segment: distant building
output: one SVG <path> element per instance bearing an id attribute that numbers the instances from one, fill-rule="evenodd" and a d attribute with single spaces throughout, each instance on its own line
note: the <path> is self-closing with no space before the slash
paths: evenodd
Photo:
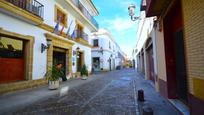
<path id="1" fill-rule="evenodd" d="M 104 29 L 99 29 L 99 31 L 98 32 L 94 32 L 91 38 L 92 38 L 92 42 L 93 46 L 92 51 L 92 65 L 93 71 L 109 71 L 122 68 L 124 60 L 125 59 L 124 54 L 117 43 L 116 43 L 114 38 L 113 37 L 110 32 Z"/>
<path id="2" fill-rule="evenodd" d="M 1 0 L 0 3 L 0 93 L 5 92 L 31 87 L 42 84 L 47 83 L 47 81 L 45 78 L 47 72 L 54 66 L 59 63 L 63 63 L 64 75 L 65 77 L 69 78 L 79 74 L 79 71 L 84 63 L 87 67 L 89 72 L 91 72 L 92 61 L 91 60 L 91 49 L 92 47 L 90 38 L 91 32 L 98 31 L 98 23 L 94 20 L 93 16 L 97 16 L 99 13 L 94 5 L 91 0 Z M 46 46 L 51 45 L 48 47 Z"/>

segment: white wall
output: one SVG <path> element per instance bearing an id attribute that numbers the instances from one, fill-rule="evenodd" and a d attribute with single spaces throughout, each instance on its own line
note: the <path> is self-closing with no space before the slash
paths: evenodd
<path id="1" fill-rule="evenodd" d="M 65 1 L 53 0 L 45 1 L 43 0 L 42 3 L 47 4 L 49 4 L 49 6 L 45 6 L 45 13 L 47 9 L 48 10 L 47 12 L 51 12 L 53 13 L 49 13 L 45 14 L 45 23 L 53 26 L 53 28 L 56 24 L 56 22 L 54 22 L 54 12 L 55 4 L 56 4 L 66 12 L 68 17 L 67 18 L 67 28 L 64 28 L 63 32 L 67 33 L 68 28 L 70 27 L 69 35 L 71 35 L 75 29 L 76 24 L 76 20 L 79 21 L 82 19 L 76 19 L 72 14 L 72 12 L 69 12 L 68 7 L 67 9 L 67 4 L 69 4 Z M 91 57 L 91 48 L 88 47 L 81 44 L 75 42 L 75 44 L 72 49 L 75 50 L 76 50 L 77 47 L 79 47 L 81 51 L 84 51 L 84 60 L 85 64 L 88 68 L 88 71 L 91 71 L 91 64 L 92 66 Z M 90 36 L 91 32 L 88 28 L 89 27 L 84 26 L 84 32 Z M 75 73 L 76 71 L 76 62 L 75 63 L 74 67 L 73 65 L 72 68 L 72 73 Z M 76 60 L 76 56 L 73 56 L 74 60 L 76 61 Z M 91 40 L 89 39 L 88 40 L 88 41 L 91 45 Z M 60 25 L 59 30 L 61 30 L 62 26 L 61 27 Z M 50 11 L 50 9 L 54 9 L 52 10 Z"/>
<path id="2" fill-rule="evenodd" d="M 99 29 L 99 32 L 95 33 L 96 34 L 91 37 L 92 41 L 92 45 L 94 39 L 98 39 L 99 45 L 99 47 L 96 47 L 92 48 L 92 57 L 100 57 L 100 59 L 103 59 L 103 64 L 101 64 L 100 62 L 101 67 L 103 65 L 103 69 L 109 70 L 110 69 L 109 66 L 109 61 L 108 61 L 111 55 L 112 55 L 111 60 L 111 70 L 114 70 L 118 65 L 122 65 L 122 58 L 119 58 L 118 56 L 118 52 L 122 54 L 123 54 L 120 48 L 111 35 L 111 33 L 103 29 Z M 100 48 L 102 47 L 103 49 L 103 56 L 100 52 Z M 110 49 L 109 47 L 109 42 L 111 47 Z"/>
<path id="3" fill-rule="evenodd" d="M 42 53 L 41 52 L 41 43 L 42 43 L 46 44 L 46 40 L 44 35 L 45 31 L 37 27 L 25 22 L 12 17 L 7 15 L 3 14 L 0 12 L 0 19 L 1 19 L 0 23 L 0 27 L 6 30 L 17 33 L 21 34 L 26 35 L 34 36 L 35 38 L 34 42 L 33 61 L 33 74 L 32 72 L 33 78 L 31 79 L 38 79 L 43 78 L 46 72 L 46 67 L 47 59 L 46 55 L 47 55 L 46 51 Z"/>
<path id="4" fill-rule="evenodd" d="M 59 6 L 59 7 L 64 10 L 63 11 L 67 13 L 67 27 L 64 28 L 63 32 L 67 33 L 68 28 L 70 27 L 70 29 L 69 34 L 71 35 L 75 28 L 76 24 L 76 20 L 80 22 L 80 20 L 81 20 L 83 19 L 78 19 L 73 16 L 72 13 L 73 12 L 69 12 L 67 4 L 69 4 L 65 1 L 59 0 L 39 0 L 40 3 L 44 4 L 44 23 L 45 23 L 52 26 L 53 27 L 55 27 L 56 23 L 54 20 L 54 15 L 55 15 L 54 11 L 55 9 L 55 5 Z M 88 27 L 84 26 L 84 32 L 90 36 L 91 32 L 89 28 L 88 30 Z M 59 27 L 59 30 L 63 29 L 62 28 L 61 24 Z M 90 40 L 88 40 L 89 42 L 90 44 Z M 71 23 L 72 21 L 72 25 Z"/>
<path id="5" fill-rule="evenodd" d="M 76 48 L 79 47 L 81 52 L 82 50 L 84 53 L 84 62 L 88 69 L 88 71 L 91 71 L 92 66 L 91 53 L 91 48 L 87 47 L 75 42 L 75 45 L 71 48 L 73 48 L 72 53 L 74 49 L 76 52 Z M 74 57 L 75 63 L 75 65 L 72 65 L 72 73 L 75 73 L 77 68 L 76 65 L 76 55 L 73 55 L 73 56 L 72 60 Z"/>
<path id="6" fill-rule="evenodd" d="M 141 52 L 142 48 L 143 50 L 144 54 L 143 61 L 144 59 L 144 70 L 145 76 L 147 79 L 148 72 L 147 65 L 148 61 L 146 55 L 146 53 L 145 44 L 148 38 L 151 37 L 151 32 L 153 28 L 153 17 L 147 18 L 146 19 L 145 11 L 141 11 L 141 18 L 143 19 L 139 20 L 139 24 L 137 34 L 137 38 L 138 38 L 136 43 L 136 47 L 137 51 L 134 57 L 136 58 L 139 52 Z M 142 65 L 140 63 L 143 63 L 141 62 L 142 60 L 143 59 L 138 60 L 139 59 L 135 59 L 137 62 L 135 63 L 139 63 L 140 66 L 139 69 L 139 71 L 141 66 L 142 68 Z M 143 56 L 139 57 L 142 58 L 142 57 Z M 139 62 L 137 61 L 141 61 Z"/>
<path id="7" fill-rule="evenodd" d="M 92 54 L 91 54 L 93 59 L 93 57 L 99 57 L 101 61 L 102 59 L 103 61 L 104 62 L 100 62 L 100 68 L 102 68 L 106 70 L 109 70 L 109 64 L 108 60 L 110 56 L 112 53 L 108 51 L 104 51 L 103 54 L 99 52 L 95 51 L 92 50 Z"/>
<path id="8" fill-rule="evenodd" d="M 47 31 L 44 30 L 36 26 L 29 24 L 31 23 L 25 23 L 27 22 L 17 19 L 16 17 L 8 16 L 8 14 L 3 14 L 4 13 L 0 12 L 0 28 L 2 28 L 9 31 L 25 35 L 35 36 L 34 44 L 33 61 L 33 72 L 32 74 L 33 78 L 31 79 L 38 79 L 43 78 L 46 72 L 47 64 L 47 53 L 46 51 L 42 53 L 41 52 L 41 43 L 46 44 L 46 39 L 44 35 Z M 57 4 L 66 11 L 68 15 L 67 19 L 68 21 L 67 28 L 64 28 L 64 32 L 67 33 L 68 28 L 70 25 L 72 19 L 73 21 L 73 22 L 70 29 L 70 36 L 73 31 L 75 27 L 75 17 L 66 9 L 67 5 L 66 1 L 52 0 L 40 0 L 38 1 L 44 5 L 44 23 L 45 23 L 55 28 L 56 22 L 54 22 L 54 16 L 55 4 Z M 91 71 L 91 64 L 92 66 L 91 57 L 91 48 L 88 47 L 80 44 L 76 42 L 72 49 L 76 49 L 76 47 L 80 47 L 81 50 L 84 50 L 85 54 L 84 56 L 85 60 L 85 64 L 88 66 L 88 70 Z M 88 34 L 90 37 L 91 32 L 88 28 L 88 27 L 85 26 L 84 28 L 84 32 Z M 77 67 L 73 66 L 72 72 L 76 72 L 76 68 Z M 61 27 L 60 25 L 59 30 L 61 30 L 62 26 Z M 79 22 L 82 19 L 78 19 Z M 89 40 L 89 44 L 91 41 L 92 40 Z"/>

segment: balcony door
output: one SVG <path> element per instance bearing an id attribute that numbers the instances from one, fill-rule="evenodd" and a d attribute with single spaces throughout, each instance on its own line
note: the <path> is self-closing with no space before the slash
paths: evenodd
<path id="1" fill-rule="evenodd" d="M 83 28 L 84 30 L 83 26 L 82 26 L 79 24 L 77 24 L 77 38 L 83 38 Z"/>
<path id="2" fill-rule="evenodd" d="M 82 67 L 84 63 L 84 53 L 79 51 L 77 53 L 77 72 L 80 72 Z"/>
<path id="3" fill-rule="evenodd" d="M 54 47 L 53 56 L 53 65 L 54 67 L 59 64 L 63 64 L 62 65 L 63 76 L 59 76 L 62 77 L 63 81 L 67 80 L 66 79 L 65 76 L 66 78 L 66 50 L 64 49 Z"/>

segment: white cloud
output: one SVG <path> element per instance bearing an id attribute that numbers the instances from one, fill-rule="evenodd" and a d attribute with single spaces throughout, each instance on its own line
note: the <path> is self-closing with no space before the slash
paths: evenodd
<path id="1" fill-rule="evenodd" d="M 109 29 L 114 30 L 112 31 L 123 32 L 129 29 L 134 29 L 135 27 L 135 23 L 133 22 L 128 18 L 116 18 L 112 20 L 106 20 L 105 23 L 106 21 L 108 26 L 109 24 Z"/>
<path id="2" fill-rule="evenodd" d="M 127 6 L 131 4 L 134 4 L 136 2 L 133 0 L 124 1 L 126 0 L 120 2 L 121 7 L 122 6 Z"/>
<path id="3" fill-rule="evenodd" d="M 119 7 L 127 9 L 127 7 L 131 4 L 139 4 L 135 2 L 137 1 L 133 0 L 112 0 L 112 3 L 115 3 L 113 4 L 118 3 Z"/>
<path id="4" fill-rule="evenodd" d="M 128 13 L 128 7 L 130 4 L 134 4 L 136 7 L 136 11 L 139 11 L 140 9 L 139 3 L 140 4 L 137 0 L 137 3 L 136 0 L 122 0 L 124 1 L 119 0 L 115 0 L 116 3 L 120 3 L 118 4 L 120 8 L 124 9 L 124 11 Z"/>
<path id="5" fill-rule="evenodd" d="M 133 57 L 132 56 L 132 50 L 134 46 L 135 43 L 133 42 L 137 41 L 133 39 L 136 39 L 136 31 L 137 27 L 135 22 L 134 21 L 130 21 L 132 20 L 127 16 L 128 17 L 118 17 L 111 19 L 113 20 L 108 19 L 110 20 L 104 20 L 103 23 L 108 26 L 106 26 L 112 33 L 116 40 L 119 44 L 122 50 L 126 53 L 129 58 Z"/>
<path id="6" fill-rule="evenodd" d="M 126 55 L 127 53 L 127 56 L 130 60 L 132 58 L 132 54 L 133 48 L 130 46 L 126 45 L 122 45 L 120 46 L 122 50 L 123 51 L 124 51 Z"/>
<path id="7" fill-rule="evenodd" d="M 118 31 L 122 31 L 132 28 L 132 26 L 133 26 L 131 21 L 128 19 L 129 20 L 125 19 L 125 20 L 121 18 L 115 18 L 117 19 L 113 20 L 113 25 L 114 29 Z"/>

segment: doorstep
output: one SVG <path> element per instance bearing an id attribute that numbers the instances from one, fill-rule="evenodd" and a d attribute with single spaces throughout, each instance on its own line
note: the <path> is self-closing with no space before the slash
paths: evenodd
<path id="1" fill-rule="evenodd" d="M 171 104 L 181 113 L 184 115 L 190 115 L 190 112 L 189 107 L 188 107 L 183 103 L 179 100 L 177 99 L 168 99 Z"/>

